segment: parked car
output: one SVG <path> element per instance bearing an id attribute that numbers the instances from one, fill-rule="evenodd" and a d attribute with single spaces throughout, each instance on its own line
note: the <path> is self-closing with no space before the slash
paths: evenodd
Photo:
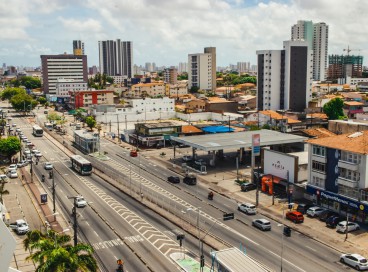
<path id="1" fill-rule="evenodd" d="M 42 157 L 42 153 L 40 151 L 36 150 L 34 153 L 34 156 L 37 157 Z"/>
<path id="2" fill-rule="evenodd" d="M 7 175 L 9 176 L 7 177 L 13 178 L 17 178 L 18 177 L 17 170 L 12 170 L 10 171 L 9 171 Z"/>
<path id="3" fill-rule="evenodd" d="M 20 220 L 16 220 L 16 222 L 10 224 L 9 227 L 15 231 L 18 235 L 25 234 L 30 230 L 28 225 L 26 221 L 22 219 L 18 219 Z"/>
<path id="4" fill-rule="evenodd" d="M 17 163 L 17 168 L 21 168 L 27 165 L 28 165 L 28 161 L 24 160 L 21 160 L 21 161 Z"/>
<path id="5" fill-rule="evenodd" d="M 245 192 L 253 190 L 257 188 L 257 185 L 254 183 L 249 182 L 245 183 L 242 183 L 241 186 L 241 191 L 244 191 Z"/>
<path id="6" fill-rule="evenodd" d="M 196 159 L 194 163 L 197 165 L 201 166 L 202 165 L 206 165 L 206 162 L 202 159 L 198 159 L 197 161 Z"/>
<path id="7" fill-rule="evenodd" d="M 319 220 L 324 222 L 330 217 L 334 215 L 337 216 L 339 215 L 335 212 L 330 210 L 326 210 L 322 212 L 319 215 Z"/>
<path id="8" fill-rule="evenodd" d="M 3 174 L 0 174 L 0 180 L 7 180 L 8 179 L 7 175 Z"/>
<path id="9" fill-rule="evenodd" d="M 25 149 L 23 152 L 24 156 L 27 158 L 31 157 L 31 151 L 29 149 Z"/>
<path id="10" fill-rule="evenodd" d="M 53 164 L 50 162 L 45 162 L 44 165 L 44 169 L 47 170 L 52 170 L 53 168 Z"/>
<path id="11" fill-rule="evenodd" d="M 290 211 L 286 213 L 286 218 L 291 221 L 295 223 L 302 223 L 304 222 L 304 218 L 303 214 L 297 211 Z"/>
<path id="12" fill-rule="evenodd" d="M 238 210 L 243 212 L 247 214 L 256 214 L 257 210 L 256 211 L 256 206 L 254 204 L 248 203 L 241 203 L 243 204 L 238 204 Z"/>
<path id="13" fill-rule="evenodd" d="M 137 150 L 131 150 L 130 152 L 130 156 L 133 157 L 137 157 L 138 155 L 138 154 Z"/>
<path id="14" fill-rule="evenodd" d="M 336 228 L 337 224 L 342 221 L 343 221 L 340 216 L 333 215 L 328 218 L 327 218 L 326 222 L 326 226 L 332 228 Z"/>
<path id="15" fill-rule="evenodd" d="M 269 221 L 266 219 L 254 219 L 252 222 L 252 226 L 257 227 L 257 228 L 263 230 L 261 231 L 271 230 L 271 225 L 270 221 Z"/>
<path id="16" fill-rule="evenodd" d="M 168 179 L 169 182 L 174 183 L 180 183 L 180 178 L 177 176 L 169 176 Z"/>
<path id="17" fill-rule="evenodd" d="M 306 213 L 308 215 L 306 216 L 313 217 L 318 217 L 322 212 L 326 210 L 326 209 L 316 206 L 309 208 Z"/>
<path id="18" fill-rule="evenodd" d="M 20 134 L 21 130 L 20 128 L 16 128 L 15 132 L 16 131 L 18 134 L 19 132 Z"/>
<path id="19" fill-rule="evenodd" d="M 303 214 L 305 214 L 310 207 L 314 206 L 315 205 L 303 203 L 299 203 L 297 207 L 296 211 L 301 212 Z"/>
<path id="20" fill-rule="evenodd" d="M 359 271 L 364 270 L 368 270 L 368 263 L 367 259 L 362 256 L 358 254 L 342 254 L 340 257 L 340 262 L 348 265 L 353 267 L 357 270 Z"/>
<path id="21" fill-rule="evenodd" d="M 339 223 L 338 223 L 336 227 L 336 231 L 342 233 L 346 233 L 347 230 L 349 232 L 359 230 L 360 228 L 359 224 L 358 224 L 354 222 L 347 221 L 343 221 Z"/>
<path id="22" fill-rule="evenodd" d="M 8 171 L 8 172 L 13 170 L 17 170 L 17 165 L 15 164 L 11 164 L 10 166 L 9 164 Z"/>
<path id="23" fill-rule="evenodd" d="M 76 207 L 81 208 L 79 207 L 84 207 L 88 204 L 87 203 L 83 196 L 78 196 L 74 198 L 75 203 Z"/>

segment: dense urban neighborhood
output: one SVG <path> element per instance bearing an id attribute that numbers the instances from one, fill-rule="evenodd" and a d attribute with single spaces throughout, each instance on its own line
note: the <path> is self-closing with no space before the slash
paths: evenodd
<path id="1" fill-rule="evenodd" d="M 0 69 L 0 258 L 0 271 L 188 271 L 226 271 L 230 272 L 263 271 L 333 271 L 368 270 L 368 69 L 358 48 L 347 46 L 339 49 L 342 54 L 329 54 L 331 30 L 328 22 L 299 20 L 295 24 L 279 26 L 291 36 L 286 40 L 276 41 L 280 49 L 258 48 L 254 53 L 256 62 L 242 61 L 222 67 L 217 62 L 222 48 L 205 44 L 196 52 L 187 52 L 180 63 L 164 66 L 151 62 L 140 65 L 133 62 L 142 51 L 135 49 L 135 41 L 101 39 L 92 45 L 80 40 L 70 40 L 70 47 L 57 54 L 46 52 L 39 54 L 39 64 L 33 67 L 4 63 Z M 91 65 L 84 45 L 98 48 L 98 64 Z"/>

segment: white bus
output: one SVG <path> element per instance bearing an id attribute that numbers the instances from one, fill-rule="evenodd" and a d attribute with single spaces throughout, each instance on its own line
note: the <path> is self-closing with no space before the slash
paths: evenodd
<path id="1" fill-rule="evenodd" d="M 34 125 L 33 128 L 33 135 L 36 137 L 42 137 L 43 135 L 43 130 L 40 126 L 36 125 Z"/>
<path id="2" fill-rule="evenodd" d="M 92 171 L 92 166 L 91 162 L 90 162 L 81 156 L 79 155 L 74 155 L 69 158 L 71 158 L 72 168 L 73 169 L 82 175 L 91 175 Z"/>

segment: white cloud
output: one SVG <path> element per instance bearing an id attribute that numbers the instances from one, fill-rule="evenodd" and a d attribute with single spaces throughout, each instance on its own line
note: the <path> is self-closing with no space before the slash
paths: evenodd
<path id="1" fill-rule="evenodd" d="M 0 22 L 2 26 L 9 25 L 9 30 L 3 31 L 0 47 L 9 45 L 2 40 L 12 41 L 12 48 L 21 48 L 22 41 L 32 39 L 34 46 L 50 48 L 52 52 L 71 52 L 70 46 L 72 39 L 82 39 L 85 43 L 89 65 L 98 63 L 97 41 L 104 39 L 120 39 L 134 41 L 134 59 L 137 64 L 153 61 L 160 65 L 176 65 L 181 61 L 186 61 L 188 53 L 202 52 L 204 46 L 217 46 L 217 63 L 222 66 L 239 61 L 256 61 L 255 50 L 270 49 L 281 49 L 283 41 L 290 38 L 290 27 L 299 20 L 311 20 L 315 22 L 326 22 L 329 26 L 329 53 L 343 54 L 342 49 L 350 45 L 351 48 L 362 49 L 361 54 L 368 57 L 366 31 L 368 6 L 362 4 L 362 0 L 350 0 L 347 4 L 345 0 L 275 0 L 155 0 L 63 0 L 27 0 L 13 0 L 11 4 L 0 10 Z M 35 55 L 36 66 L 39 62 L 39 56 Z M 21 65 L 21 58 L 17 62 Z"/>

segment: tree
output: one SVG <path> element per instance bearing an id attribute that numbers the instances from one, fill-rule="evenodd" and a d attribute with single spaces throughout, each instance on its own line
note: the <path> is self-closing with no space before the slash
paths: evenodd
<path id="1" fill-rule="evenodd" d="M 48 100 L 44 97 L 40 97 L 39 96 L 38 101 L 41 105 L 44 105 L 47 101 Z"/>
<path id="2" fill-rule="evenodd" d="M 52 230 L 48 231 L 46 234 L 41 232 L 38 229 L 27 233 L 27 237 L 23 242 L 24 248 L 32 253 L 26 258 L 35 262 L 38 266 L 36 271 L 67 271 L 71 272 L 84 271 L 97 271 L 97 261 L 92 257 L 93 249 L 90 245 L 80 243 L 75 246 L 70 245 L 71 238 L 69 235 L 59 234 Z"/>
<path id="3" fill-rule="evenodd" d="M 12 136 L 10 136 L 10 137 L 2 139 L 0 139 L 0 153 L 4 154 L 6 156 L 10 159 L 11 159 L 11 157 L 21 150 L 21 143 L 18 137 Z"/>
<path id="4" fill-rule="evenodd" d="M 196 86 L 192 86 L 190 89 L 190 93 L 197 93 L 199 89 L 200 88 Z"/>
<path id="5" fill-rule="evenodd" d="M 85 122 L 90 129 L 92 130 L 92 127 L 93 129 L 96 125 L 96 121 L 93 116 L 88 116 L 85 120 Z"/>
<path id="6" fill-rule="evenodd" d="M 26 94 L 26 91 L 24 89 L 20 88 L 6 88 L 1 94 L 1 99 L 4 100 L 9 100 L 14 96 L 18 94 Z"/>
<path id="7" fill-rule="evenodd" d="M 34 101 L 31 96 L 27 94 L 23 93 L 20 93 L 15 95 L 11 98 L 10 103 L 11 103 L 13 108 L 18 111 L 29 111 L 33 109 L 37 104 L 38 103 L 35 99 Z"/>
<path id="8" fill-rule="evenodd" d="M 51 113 L 47 115 L 47 119 L 50 121 L 56 121 L 54 122 L 61 120 L 61 115 L 60 117 L 57 113 L 53 112 L 54 113 Z"/>
<path id="9" fill-rule="evenodd" d="M 343 119 L 345 116 L 343 111 L 343 107 L 344 103 L 342 99 L 338 98 L 335 98 L 331 100 L 323 106 L 323 112 L 327 115 L 329 120 Z"/>

